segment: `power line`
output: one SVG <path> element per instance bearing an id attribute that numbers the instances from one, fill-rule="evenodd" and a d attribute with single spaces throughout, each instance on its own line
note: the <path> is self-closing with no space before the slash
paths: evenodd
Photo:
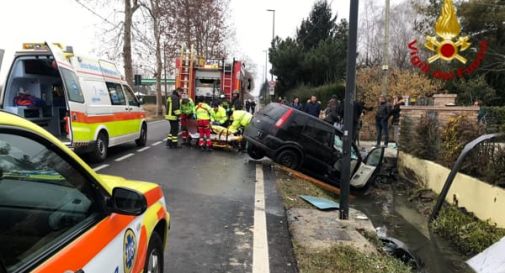
<path id="1" fill-rule="evenodd" d="M 96 16 L 105 22 L 115 27 L 117 27 L 117 24 L 115 24 L 110 21 L 106 18 L 101 15 L 100 14 L 89 7 L 87 6 L 79 0 L 75 0 L 78 4 L 90 12 L 94 15 Z"/>

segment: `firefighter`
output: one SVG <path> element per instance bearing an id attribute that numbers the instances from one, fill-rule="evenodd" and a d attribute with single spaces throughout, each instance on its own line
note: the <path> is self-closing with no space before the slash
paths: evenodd
<path id="1" fill-rule="evenodd" d="M 181 113 L 180 108 L 180 95 L 181 89 L 176 89 L 178 90 L 173 90 L 172 95 L 167 98 L 167 105 L 165 119 L 169 121 L 170 125 L 170 132 L 167 139 L 166 145 L 170 148 L 178 148 L 178 141 L 179 121 L 179 117 Z"/>
<path id="2" fill-rule="evenodd" d="M 213 124 L 225 127 L 227 127 L 228 123 L 228 115 L 224 107 L 217 102 L 214 102 L 213 105 L 214 116 L 214 120 Z"/>
<path id="3" fill-rule="evenodd" d="M 238 134 L 239 130 L 243 129 L 249 125 L 252 119 L 253 115 L 244 110 L 240 108 L 238 108 L 238 110 L 233 111 L 233 113 L 231 117 L 231 121 L 232 123 L 228 128 L 228 132 L 234 134 Z"/>
<path id="4" fill-rule="evenodd" d="M 233 92 L 231 104 L 233 110 L 241 110 L 243 107 L 242 103 L 240 99 L 240 94 L 238 90 L 236 90 Z"/>
<path id="5" fill-rule="evenodd" d="M 195 108 L 195 112 L 199 137 L 198 146 L 203 149 L 211 150 L 212 144 L 210 137 L 211 133 L 211 124 L 214 114 L 213 109 L 204 101 L 203 97 L 197 97 L 197 104 Z"/>
<path id="6" fill-rule="evenodd" d="M 192 99 L 190 98 L 185 94 L 183 94 L 181 101 L 181 113 L 180 120 L 182 133 L 181 134 L 183 144 L 188 145 L 191 143 L 191 137 L 189 133 L 188 126 L 190 119 L 192 119 L 195 114 L 195 105 Z"/>

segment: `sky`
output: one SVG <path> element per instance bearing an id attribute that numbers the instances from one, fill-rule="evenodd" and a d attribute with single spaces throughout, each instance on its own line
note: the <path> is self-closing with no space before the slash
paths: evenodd
<path id="1" fill-rule="evenodd" d="M 93 52 L 99 45 L 100 26 L 104 22 L 73 0 L 17 0 L 15 1 L 2 1 L 0 9 L 0 49 L 6 50 L 3 62 L 0 68 L 0 85 L 2 85 L 15 51 L 20 49 L 23 42 L 51 41 L 73 46 L 75 53 L 93 57 Z M 308 17 L 315 0 L 231 0 L 230 7 L 230 21 L 235 33 L 231 51 L 239 57 L 246 56 L 255 63 L 257 70 L 257 90 L 264 79 L 265 50 L 269 48 L 272 35 L 272 13 L 265 10 L 270 9 L 275 9 L 275 34 L 283 38 L 294 35 L 303 18 Z M 334 13 L 338 13 L 338 18 L 348 18 L 349 8 L 349 0 L 329 0 Z"/>

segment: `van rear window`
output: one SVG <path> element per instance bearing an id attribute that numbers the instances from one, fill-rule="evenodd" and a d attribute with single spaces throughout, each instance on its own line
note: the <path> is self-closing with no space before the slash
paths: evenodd
<path id="1" fill-rule="evenodd" d="M 278 120 L 288 109 L 287 107 L 284 107 L 278 104 L 270 104 L 260 111 L 263 115 L 264 115 L 274 120 Z"/>

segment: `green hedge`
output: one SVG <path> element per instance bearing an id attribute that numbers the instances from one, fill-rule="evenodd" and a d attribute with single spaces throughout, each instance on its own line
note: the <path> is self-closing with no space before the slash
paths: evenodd
<path id="1" fill-rule="evenodd" d="M 323 106 L 330 100 L 332 95 L 336 95 L 341 101 L 345 96 L 345 83 L 341 82 L 333 83 L 315 87 L 307 86 L 300 86 L 294 89 L 287 91 L 285 96 L 288 101 L 290 101 L 295 97 L 299 97 L 302 103 L 306 102 L 312 95 L 316 96 L 318 100 L 322 102 Z"/>
<path id="2" fill-rule="evenodd" d="M 490 107 L 482 106 L 479 112 L 479 121 L 486 125 L 486 131 L 491 132 L 505 132 L 505 107 L 501 106 L 502 107 Z"/>
<path id="3" fill-rule="evenodd" d="M 447 205 L 442 209 L 438 218 L 433 222 L 431 226 L 435 232 L 445 238 L 450 240 L 453 245 L 456 246 L 461 253 L 469 257 L 481 252 L 494 243 L 500 240 L 505 234 L 505 229 L 499 228 L 495 225 L 480 220 L 472 215 L 463 212 L 453 206 Z"/>

